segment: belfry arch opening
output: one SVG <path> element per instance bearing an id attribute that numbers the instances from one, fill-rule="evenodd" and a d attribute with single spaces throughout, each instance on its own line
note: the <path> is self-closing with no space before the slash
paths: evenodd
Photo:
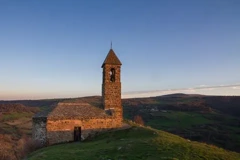
<path id="1" fill-rule="evenodd" d="M 111 68 L 110 73 L 110 80 L 111 82 L 115 82 L 115 69 L 113 68 Z"/>

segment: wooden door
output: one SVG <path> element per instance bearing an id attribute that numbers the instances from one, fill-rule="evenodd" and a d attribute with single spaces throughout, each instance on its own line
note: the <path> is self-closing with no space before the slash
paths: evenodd
<path id="1" fill-rule="evenodd" d="M 74 141 L 81 141 L 81 127 L 74 127 Z"/>

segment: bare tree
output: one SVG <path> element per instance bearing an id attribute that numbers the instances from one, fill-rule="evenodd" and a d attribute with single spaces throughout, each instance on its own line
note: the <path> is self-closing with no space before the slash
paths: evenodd
<path id="1" fill-rule="evenodd" d="M 140 115 L 136 115 L 135 117 L 134 115 L 134 122 L 141 125 L 144 125 L 144 122 L 141 116 Z"/>

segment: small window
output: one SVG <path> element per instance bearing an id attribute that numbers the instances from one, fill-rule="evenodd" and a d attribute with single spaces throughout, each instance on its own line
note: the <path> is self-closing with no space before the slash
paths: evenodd
<path id="1" fill-rule="evenodd" d="M 113 68 L 111 68 L 110 73 L 110 80 L 111 82 L 115 82 L 115 69 Z"/>

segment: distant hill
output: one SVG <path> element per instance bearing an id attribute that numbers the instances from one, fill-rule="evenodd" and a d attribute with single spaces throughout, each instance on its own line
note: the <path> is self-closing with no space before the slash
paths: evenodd
<path id="1" fill-rule="evenodd" d="M 17 112 L 30 112 L 35 113 L 39 111 L 39 108 L 33 107 L 27 107 L 22 104 L 16 103 L 18 104 L 14 103 L 8 103 L 6 104 L 0 104 L 0 113 L 4 113 Z"/>
<path id="2" fill-rule="evenodd" d="M 217 111 L 240 117 L 240 96 L 209 96 L 194 94 L 189 94 L 175 93 L 177 94 L 172 94 L 160 96 L 144 98 L 136 98 L 122 99 L 123 106 L 132 106 L 132 107 L 145 105 L 152 106 L 154 105 L 163 109 L 184 110 L 204 110 L 207 108 L 206 107 L 217 110 Z M 22 104 L 26 106 L 35 107 L 48 107 L 54 105 L 59 102 L 69 100 L 73 101 L 74 100 L 87 102 L 99 107 L 103 107 L 101 105 L 101 97 L 99 96 L 91 96 L 89 97 L 72 98 L 54 99 L 32 100 L 26 100 L 4 101 L 0 101 L 0 104 L 6 104 L 11 103 L 9 104 L 15 103 Z M 198 103 L 198 105 L 200 101 L 202 105 L 203 103 L 204 105 L 203 109 L 202 107 L 197 105 L 193 105 L 194 103 Z M 179 102 L 183 104 L 184 102 L 184 105 L 180 105 L 178 104 Z"/>
<path id="3" fill-rule="evenodd" d="M 143 98 L 123 99 L 123 104 L 124 114 L 124 118 L 133 120 L 136 115 L 141 116 L 146 125 L 175 134 L 182 136 L 182 137 L 197 141 L 213 144 L 226 149 L 235 151 L 240 152 L 240 96 L 211 96 L 197 95 L 175 94 L 168 95 L 155 97 Z"/>
<path id="4" fill-rule="evenodd" d="M 206 112 L 213 110 L 227 114 L 235 116 L 240 117 L 240 96 L 210 96 L 191 94 L 186 94 L 176 93 L 178 94 L 173 94 L 154 97 L 144 98 L 139 98 L 123 99 L 123 106 L 140 107 L 146 106 L 151 107 L 155 107 L 159 109 L 159 110 L 164 109 L 170 110 L 189 111 L 208 111 Z"/>
<path id="5" fill-rule="evenodd" d="M 159 96 L 156 97 L 177 97 L 181 98 L 188 97 L 198 97 L 196 96 L 200 97 L 198 96 L 204 96 L 206 95 L 194 94 L 189 94 L 177 93 L 173 93 L 175 94 L 171 94 Z"/>
<path id="6" fill-rule="evenodd" d="M 188 160 L 186 159 L 193 160 L 211 159 L 226 160 L 240 160 L 240 154 L 238 153 L 227 151 L 223 149 L 210 145 L 202 143 L 190 141 L 177 136 L 166 132 L 144 127 L 140 127 L 135 125 L 131 128 L 126 130 L 114 131 L 101 134 L 87 141 L 56 145 L 44 148 L 36 151 L 29 155 L 28 159 L 31 160 L 46 159 L 44 160 L 56 159 L 73 160 L 71 159 L 92 160 L 129 159 L 130 160 L 148 159 L 155 160 Z"/>
<path id="7" fill-rule="evenodd" d="M 10 101 L 12 100 L 3 101 L 5 100 L 0 101 L 0 104 L 21 104 L 26 106 L 35 107 L 40 107 L 49 106 L 66 99 L 44 99 L 40 100 L 16 100 Z"/>
<path id="8" fill-rule="evenodd" d="M 146 125 L 175 134 L 188 139 L 199 141 L 219 146 L 229 150 L 240 152 L 240 96 L 211 96 L 176 93 L 178 94 L 173 94 L 154 97 L 122 99 L 123 110 L 125 119 L 133 120 L 136 115 L 141 116 Z M 77 101 L 90 103 L 92 105 L 102 108 L 102 101 L 100 96 L 93 96 L 89 97 L 74 98 L 58 99 L 32 100 L 8 101 L 0 101 L 0 104 L 18 103 L 27 106 L 38 107 L 43 111 L 49 110 L 55 104 L 62 101 Z M 3 117 L 5 121 L 18 118 L 20 116 L 15 114 L 16 115 L 6 115 Z M 25 110 L 20 107 L 20 110 Z M 19 115 L 24 116 L 24 113 Z"/>

